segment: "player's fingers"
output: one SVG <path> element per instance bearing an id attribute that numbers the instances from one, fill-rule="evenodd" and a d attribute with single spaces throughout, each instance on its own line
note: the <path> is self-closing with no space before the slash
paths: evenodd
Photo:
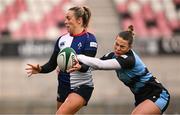
<path id="1" fill-rule="evenodd" d="M 25 68 L 25 70 L 32 70 L 32 68 Z"/>
<path id="2" fill-rule="evenodd" d="M 78 63 L 73 67 L 75 68 L 79 68 L 79 63 Z"/>
<path id="3" fill-rule="evenodd" d="M 76 57 L 73 61 L 73 65 L 75 65 L 79 63 Z"/>
<path id="4" fill-rule="evenodd" d="M 76 57 L 75 59 L 76 63 L 79 63 L 78 59 Z"/>
<path id="5" fill-rule="evenodd" d="M 77 68 L 79 65 L 78 61 L 77 63 L 73 64 L 72 68 Z"/>
<path id="6" fill-rule="evenodd" d="M 65 71 L 68 73 L 71 73 L 72 70 L 70 69 Z"/>
<path id="7" fill-rule="evenodd" d="M 35 67 L 31 64 L 27 64 L 28 66 L 33 67 Z"/>
<path id="8" fill-rule="evenodd" d="M 29 76 L 27 77 L 31 77 L 32 73 L 31 73 L 27 75 Z"/>
<path id="9" fill-rule="evenodd" d="M 33 72 L 31 71 L 27 71 L 27 74 L 31 74 Z"/>
<path id="10" fill-rule="evenodd" d="M 75 71 L 75 68 L 69 68 L 71 69 L 67 70 L 67 73 L 71 73 L 71 72 Z"/>
<path id="11" fill-rule="evenodd" d="M 38 65 L 36 66 L 35 66 L 31 64 L 26 64 L 29 66 L 34 69 L 37 69 Z"/>
<path id="12" fill-rule="evenodd" d="M 31 73 L 27 73 L 27 75 L 29 78 L 32 74 Z"/>

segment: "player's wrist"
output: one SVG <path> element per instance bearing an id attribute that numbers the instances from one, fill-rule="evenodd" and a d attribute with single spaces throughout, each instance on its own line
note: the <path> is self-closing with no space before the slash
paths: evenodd
<path id="1" fill-rule="evenodd" d="M 42 69 L 41 65 L 39 68 L 39 71 L 38 72 L 40 73 Z"/>
<path id="2" fill-rule="evenodd" d="M 42 66 L 37 65 L 37 72 L 40 73 L 42 69 Z"/>

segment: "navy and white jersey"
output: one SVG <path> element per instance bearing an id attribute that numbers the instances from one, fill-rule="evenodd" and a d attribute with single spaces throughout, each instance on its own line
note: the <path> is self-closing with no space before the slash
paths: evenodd
<path id="1" fill-rule="evenodd" d="M 54 49 L 54 51 L 48 63 L 42 66 L 42 70 L 41 73 L 44 73 L 49 72 L 53 70 L 57 67 L 57 56 L 59 52 L 63 49 L 67 47 L 69 47 L 73 48 L 76 52 L 78 54 L 82 54 L 87 55 L 93 57 L 95 57 L 97 50 L 97 44 L 96 39 L 94 35 L 88 32 L 85 31 L 77 35 L 72 36 L 68 33 L 58 38 L 58 39 L 56 42 Z M 70 73 L 60 71 L 58 75 L 58 79 L 60 85 L 62 83 L 68 85 L 69 85 L 70 89 L 73 89 L 81 85 L 85 85 L 92 86 L 93 88 L 93 84 L 91 70 L 86 65 L 87 69 L 86 71 L 77 71 Z M 84 65 L 83 67 L 85 67 Z"/>

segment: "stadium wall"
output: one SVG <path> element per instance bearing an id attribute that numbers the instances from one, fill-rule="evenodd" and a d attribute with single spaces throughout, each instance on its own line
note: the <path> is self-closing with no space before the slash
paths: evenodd
<path id="1" fill-rule="evenodd" d="M 37 41 L 39 40 L 35 40 L 31 41 L 24 41 L 6 42 L 0 42 L 0 57 L 22 57 L 26 58 L 31 57 L 48 57 L 51 53 L 53 49 L 55 41 L 51 40 L 45 40 Z M 170 55 L 179 55 L 180 53 L 180 39 L 177 38 L 179 37 L 175 37 L 172 39 L 136 39 L 135 41 L 134 48 L 139 54 L 144 55 L 149 55 L 147 56 L 154 55 L 163 55 L 161 54 Z"/>

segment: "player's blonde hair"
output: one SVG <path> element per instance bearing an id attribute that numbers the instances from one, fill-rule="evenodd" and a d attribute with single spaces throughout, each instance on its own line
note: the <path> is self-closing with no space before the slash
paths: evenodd
<path id="1" fill-rule="evenodd" d="M 80 7 L 82 6 L 76 6 L 71 8 L 68 10 L 74 11 L 74 16 L 75 14 L 76 19 L 82 18 L 83 23 L 83 27 L 87 28 L 90 20 L 91 14 L 91 12 L 89 8 L 84 6 Z"/>

